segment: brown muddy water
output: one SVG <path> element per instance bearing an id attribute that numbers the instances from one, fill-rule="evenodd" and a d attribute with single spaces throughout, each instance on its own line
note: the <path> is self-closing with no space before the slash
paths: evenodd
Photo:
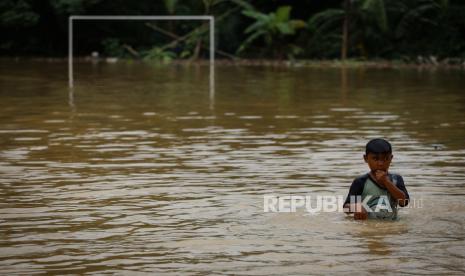
<path id="1" fill-rule="evenodd" d="M 66 63 L 13 62 L 2 59 L 0 69 L 0 272 L 6 275 L 58 274 L 249 275 L 370 274 L 463 274 L 465 251 L 465 71 L 422 71 L 411 69 L 323 69 L 220 66 L 216 68 L 214 92 L 210 90 L 208 66 L 152 66 L 137 64 L 76 64 L 75 89 L 68 90 Z M 391 170 L 403 176 L 411 197 L 421 203 L 400 210 L 398 222 L 355 221 L 338 212 L 307 213 L 303 208 L 294 213 L 264 213 L 264 195 L 346 195 L 352 179 L 368 170 L 361 156 L 367 139 L 384 136 L 394 144 L 394 158 Z"/>

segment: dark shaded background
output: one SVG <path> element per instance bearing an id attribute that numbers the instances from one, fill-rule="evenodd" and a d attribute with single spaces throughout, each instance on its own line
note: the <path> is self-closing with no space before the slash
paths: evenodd
<path id="1" fill-rule="evenodd" d="M 67 25 L 69 15 L 196 15 L 211 14 L 218 18 L 225 17 L 217 21 L 217 48 L 223 51 L 247 58 L 280 58 L 284 57 L 309 58 L 336 58 L 340 57 L 342 21 L 342 16 L 331 15 L 328 11 L 344 11 L 344 1 L 314 1 L 310 0 L 292 1 L 277 0 L 233 1 L 203 1 L 195 0 L 177 1 L 167 0 L 161 1 L 141 0 L 137 1 L 107 0 L 2 0 L 0 4 L 0 32 L 2 36 L 0 47 L 0 56 L 41 56 L 62 57 L 67 55 Z M 465 1 L 413 0 L 378 1 L 371 0 L 348 1 L 352 7 L 344 12 L 350 15 L 349 32 L 349 57 L 355 58 L 416 59 L 418 55 L 428 56 L 465 58 Z M 156 46 L 166 45 L 172 38 L 150 29 L 142 22 L 80 22 L 75 26 L 76 34 L 76 54 L 81 55 L 88 55 L 94 50 L 108 56 L 131 56 L 123 49 L 122 45 L 129 45 L 141 53 Z M 257 20 L 242 14 L 246 10 L 253 10 L 267 16 L 283 6 L 292 6 L 291 19 L 306 22 L 306 27 L 297 29 L 293 34 L 284 34 L 271 30 L 271 42 L 261 38 L 254 40 L 245 51 L 237 52 L 249 35 L 243 31 Z M 157 22 L 157 25 L 178 35 L 183 35 L 199 26 L 198 22 Z M 170 49 L 179 56 L 184 48 L 194 49 L 193 45 L 187 43 Z M 384 11 L 387 19 L 386 30 L 379 26 L 380 11 Z M 321 20 L 313 20 L 317 14 L 328 12 Z M 206 42 L 209 36 L 205 33 L 199 36 Z M 200 57 L 207 55 L 205 51 L 200 53 Z"/>

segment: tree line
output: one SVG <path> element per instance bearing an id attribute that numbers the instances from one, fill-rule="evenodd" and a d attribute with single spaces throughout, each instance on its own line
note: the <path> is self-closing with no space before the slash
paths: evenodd
<path id="1" fill-rule="evenodd" d="M 276 0 L 161 0 L 157 1 L 149 0 L 128 1 L 118 0 L 1 0 L 0 5 L 0 30 L 2 37 L 0 44 L 0 56 L 46 56 L 61 57 L 67 55 L 67 44 L 68 16 L 73 15 L 214 15 L 216 23 L 217 56 L 221 58 L 305 59 L 332 59 L 337 58 L 415 60 L 420 56 L 427 57 L 465 59 L 465 2 L 441 0 L 299 0 L 292 1 Z M 75 24 L 77 55 L 88 55 L 95 51 L 108 56 L 154 60 L 195 59 L 208 56 L 208 24 L 192 21 L 102 22 L 92 21 Z"/>

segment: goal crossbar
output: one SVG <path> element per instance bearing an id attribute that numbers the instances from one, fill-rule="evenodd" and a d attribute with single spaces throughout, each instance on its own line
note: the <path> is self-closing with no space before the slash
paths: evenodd
<path id="1" fill-rule="evenodd" d="M 68 72 L 69 86 L 71 89 L 74 85 L 73 72 L 73 21 L 78 20 L 146 20 L 161 20 L 165 21 L 170 20 L 204 20 L 209 21 L 210 33 L 210 85 L 212 85 L 213 75 L 213 68 L 215 56 L 214 57 L 215 48 L 214 33 L 215 25 L 214 16 L 194 16 L 196 15 L 182 16 L 179 15 L 175 16 L 136 16 L 130 16 L 114 15 L 110 16 L 106 15 L 74 15 L 69 17 L 68 24 Z"/>

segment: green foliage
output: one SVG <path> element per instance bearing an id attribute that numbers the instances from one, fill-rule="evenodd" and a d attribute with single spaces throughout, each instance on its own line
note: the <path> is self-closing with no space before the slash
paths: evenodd
<path id="1" fill-rule="evenodd" d="M 404 0 L 400 1 L 382 0 L 320 1 L 294 1 L 288 6 L 282 6 L 283 1 L 211 0 L 165 0 L 161 1 L 145 0 L 132 1 L 112 0 L 0 0 L 0 31 L 2 38 L 0 45 L 0 55 L 40 55 L 63 56 L 67 55 L 67 27 L 69 15 L 116 14 L 140 15 L 149 14 L 198 15 L 207 14 L 215 16 L 217 49 L 230 53 L 235 52 L 243 57 L 292 58 L 334 58 L 340 56 L 344 17 L 349 16 L 348 55 L 353 58 L 361 57 L 370 58 L 404 58 L 433 55 L 440 57 L 465 57 L 465 2 L 456 0 Z M 145 25 L 132 22 L 101 22 L 97 24 L 80 22 L 76 26 L 76 55 L 83 55 L 95 50 L 102 51 L 105 55 L 124 57 L 132 48 L 137 52 L 131 56 L 145 56 L 151 60 L 166 60 L 177 58 L 205 57 L 209 39 L 208 26 L 200 27 L 202 23 L 191 21 L 163 21 L 156 25 L 175 36 L 171 36 L 158 31 L 148 29 Z M 352 3 L 347 11 L 341 3 Z M 179 41 L 172 43 L 175 37 L 184 37 Z M 140 49 L 152 49 L 143 54 Z M 305 18 L 305 22 L 296 18 Z"/>
<path id="2" fill-rule="evenodd" d="M 341 9 L 328 9 L 313 15 L 308 22 L 308 29 L 313 33 L 318 35 L 325 32 L 332 31 L 341 27 L 341 23 L 345 15 L 345 11 Z"/>
<path id="3" fill-rule="evenodd" d="M 51 7 L 52 7 L 56 15 L 84 14 L 87 10 L 103 1 L 104 0 L 49 0 L 49 3 Z"/>
<path id="4" fill-rule="evenodd" d="M 361 7 L 359 8 L 361 12 L 361 16 L 367 25 L 370 23 L 376 23 L 378 29 L 383 32 L 387 32 L 388 30 L 387 14 L 386 13 L 385 4 L 383 0 L 365 0 L 361 2 Z"/>
<path id="5" fill-rule="evenodd" d="M 465 24 L 465 5 L 450 4 L 449 1 L 439 0 L 410 0 L 396 6 L 397 9 L 393 9 L 391 15 L 398 20 L 394 26 L 396 47 L 403 50 L 404 55 L 410 56 L 425 55 L 433 55 L 441 57 L 448 57 L 452 56 L 461 57 L 465 56 L 465 42 L 464 38 Z"/>
<path id="6" fill-rule="evenodd" d="M 255 19 L 255 22 L 248 27 L 244 32 L 248 36 L 236 52 L 240 53 L 250 46 L 254 41 L 263 37 L 266 47 L 271 47 L 275 44 L 279 44 L 285 36 L 290 36 L 295 34 L 296 30 L 304 28 L 307 24 L 301 20 L 293 20 L 290 18 L 290 14 L 292 7 L 288 6 L 281 6 L 274 12 L 267 14 L 252 10 L 247 10 L 243 11 L 243 14 L 251 18 Z M 296 52 L 295 47 L 291 54 Z M 283 47 L 280 44 L 279 47 Z"/>
<path id="7" fill-rule="evenodd" d="M 382 0 L 362 0 L 364 1 L 355 2 L 359 5 L 354 5 L 354 10 L 350 15 L 353 19 L 355 28 L 354 26 L 351 30 L 352 34 L 352 42 L 359 54 L 364 57 L 371 56 L 377 56 L 388 50 L 390 46 L 387 38 L 389 35 L 389 29 L 385 5 L 387 4 Z"/>
<path id="8" fill-rule="evenodd" d="M 251 4 L 244 0 L 202 0 L 204 8 L 205 13 L 207 14 L 211 12 L 214 7 L 226 4 L 230 4 L 232 8 L 234 6 L 239 6 L 243 8 L 243 9 L 250 10 L 254 8 Z"/>
<path id="9" fill-rule="evenodd" d="M 0 26 L 5 27 L 11 27 L 15 28 L 22 27 L 29 27 L 37 24 L 40 15 L 33 11 L 31 5 L 27 1 L 21 0 L 16 1 L 6 0 L 2 0 L 0 3 Z"/>
<path id="10" fill-rule="evenodd" d="M 400 18 L 395 29 L 395 33 L 397 38 L 401 38 L 409 34 L 412 30 L 417 28 L 421 23 L 421 25 L 432 26 L 439 24 L 442 19 L 441 17 L 447 13 L 449 5 L 448 6 L 448 1 L 440 0 L 424 0 L 420 1 L 407 1 L 398 6 L 398 8 L 401 13 Z"/>
<path id="11" fill-rule="evenodd" d="M 171 62 L 175 57 L 176 59 L 176 54 L 173 52 L 164 49 L 159 47 L 155 47 L 144 53 L 144 58 L 142 58 L 146 61 L 155 62 L 167 63 Z"/>
<path id="12" fill-rule="evenodd" d="M 351 48 L 353 54 L 356 50 L 363 56 L 369 54 L 367 50 L 376 55 L 385 49 L 386 43 L 385 38 L 389 30 L 385 2 L 382 0 L 359 0 L 352 3 L 348 10 L 340 9 L 331 9 L 320 12 L 312 16 L 309 20 L 309 28 L 316 36 L 315 42 L 327 39 L 337 34 L 341 34 L 340 44 L 342 41 L 342 22 L 347 15 L 350 24 L 349 29 L 350 37 L 349 48 Z"/>
<path id="13" fill-rule="evenodd" d="M 104 54 L 107 56 L 116 57 L 122 57 L 124 53 L 124 50 L 121 44 L 119 39 L 113 38 L 107 38 L 102 41 L 102 45 L 104 50 Z"/>
<path id="14" fill-rule="evenodd" d="M 163 0 L 165 7 L 169 14 L 175 14 L 176 10 L 177 2 L 179 1 L 175 0 Z"/>
<path id="15" fill-rule="evenodd" d="M 84 2 L 80 0 L 50 0 L 50 3 L 58 13 L 66 14 L 75 13 L 80 13 L 84 11 Z"/>

